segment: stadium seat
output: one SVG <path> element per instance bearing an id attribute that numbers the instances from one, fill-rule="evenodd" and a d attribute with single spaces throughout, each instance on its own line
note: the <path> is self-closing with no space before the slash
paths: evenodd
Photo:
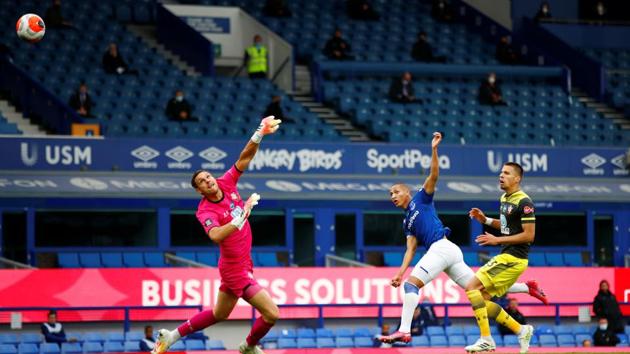
<path id="1" fill-rule="evenodd" d="M 565 263 L 567 266 L 571 266 L 578 267 L 585 266 L 581 253 L 575 252 L 565 252 L 564 255 L 564 259 Z"/>
<path id="2" fill-rule="evenodd" d="M 451 326 L 449 326 L 445 328 L 445 332 L 447 336 L 460 335 L 465 335 L 464 331 L 464 327 L 455 325 Z"/>
<path id="3" fill-rule="evenodd" d="M 593 341 L 592 336 L 589 334 L 576 334 L 575 337 L 576 345 L 578 346 L 582 346 L 583 341 L 586 340 Z"/>
<path id="4" fill-rule="evenodd" d="M 56 354 L 61 353 L 60 348 L 56 343 L 42 343 L 40 346 L 40 354 Z"/>
<path id="5" fill-rule="evenodd" d="M 84 352 L 80 343 L 62 343 L 61 348 L 61 352 L 64 354 L 80 354 Z"/>
<path id="6" fill-rule="evenodd" d="M 140 345 L 139 341 L 128 341 L 130 340 L 123 342 L 123 348 L 125 352 L 135 352 L 139 351 Z M 179 341 L 175 343 L 182 343 Z"/>
<path id="7" fill-rule="evenodd" d="M 340 328 L 336 328 L 334 331 L 334 335 L 337 337 L 348 337 L 352 338 L 353 336 L 353 330 L 349 328 L 341 327 Z"/>
<path id="8" fill-rule="evenodd" d="M 98 342 L 102 343 L 106 341 L 105 338 L 101 332 L 86 332 L 83 336 L 83 341 L 86 342 Z"/>
<path id="9" fill-rule="evenodd" d="M 213 252 L 197 252 L 196 255 L 197 262 L 207 265 L 216 267 L 218 263 L 218 260 L 217 253 Z"/>
<path id="10" fill-rule="evenodd" d="M 280 266 L 280 265 L 277 259 L 277 254 L 274 252 L 255 252 L 254 256 L 257 264 L 254 265 L 265 267 L 276 267 Z"/>
<path id="11" fill-rule="evenodd" d="M 196 257 L 196 253 L 194 252 L 177 252 L 176 255 L 178 257 L 197 262 Z"/>
<path id="12" fill-rule="evenodd" d="M 430 346 L 433 347 L 444 347 L 448 346 L 448 341 L 445 335 L 429 335 Z"/>
<path id="13" fill-rule="evenodd" d="M 279 338 L 278 341 L 278 349 L 284 349 L 297 348 L 297 343 L 295 339 L 296 338 Z"/>
<path id="14" fill-rule="evenodd" d="M 82 267 L 87 268 L 98 268 L 102 267 L 102 265 L 99 253 L 79 253 L 79 261 Z"/>
<path id="15" fill-rule="evenodd" d="M 333 338 L 334 336 L 333 332 L 331 329 L 325 328 L 317 328 L 316 331 L 316 337 L 319 338 Z M 355 329 L 355 333 L 356 335 L 356 331 Z"/>
<path id="16" fill-rule="evenodd" d="M 145 338 L 145 336 L 143 332 L 135 331 L 133 332 L 129 332 L 125 333 L 125 337 L 124 340 L 129 341 L 139 341 Z"/>
<path id="17" fill-rule="evenodd" d="M 314 330 L 310 328 L 298 328 L 297 331 L 297 338 L 315 338 L 316 336 L 316 334 Z"/>
<path id="18" fill-rule="evenodd" d="M 624 333 L 625 334 L 617 334 L 618 337 L 620 341 L 618 345 L 616 346 L 621 346 L 625 347 L 629 346 L 629 336 Z"/>
<path id="19" fill-rule="evenodd" d="M 43 340 L 43 336 L 39 333 L 22 333 L 20 337 L 21 344 L 22 343 L 35 343 L 40 344 Z"/>
<path id="20" fill-rule="evenodd" d="M 101 343 L 95 342 L 85 342 L 83 346 L 85 353 L 102 353 L 104 350 L 103 345 L 102 347 Z"/>
<path id="21" fill-rule="evenodd" d="M 412 338 L 411 345 L 414 347 L 429 347 L 430 345 L 429 339 L 426 335 L 422 335 L 420 336 L 413 336 Z"/>
<path id="22" fill-rule="evenodd" d="M 518 336 L 514 335 L 504 335 L 503 338 L 504 346 L 509 347 L 519 347 L 520 345 L 518 340 Z"/>
<path id="23" fill-rule="evenodd" d="M 199 340 L 186 340 L 185 342 L 185 346 L 186 350 L 204 350 L 206 349 L 203 341 Z"/>
<path id="24" fill-rule="evenodd" d="M 535 332 L 537 335 L 548 334 L 554 334 L 554 327 L 552 326 L 542 324 L 535 327 Z"/>
<path id="25" fill-rule="evenodd" d="M 293 339 L 297 338 L 296 331 L 297 330 L 293 329 L 289 328 L 290 329 L 281 329 L 279 332 L 279 337 L 282 338 L 293 338 Z"/>
<path id="26" fill-rule="evenodd" d="M 21 342 L 19 337 L 17 334 L 13 333 L 0 333 L 0 344 L 17 344 Z"/>
<path id="27" fill-rule="evenodd" d="M 18 351 L 15 345 L 13 344 L 0 344 L 0 354 L 17 354 L 18 352 Z"/>
<path id="28" fill-rule="evenodd" d="M 539 341 L 541 346 L 548 347 L 557 347 L 557 345 L 556 336 L 552 334 L 542 334 L 540 335 L 539 336 Z"/>
<path id="29" fill-rule="evenodd" d="M 124 267 L 122 256 L 123 255 L 119 252 L 105 252 L 101 253 L 101 258 L 102 264 L 104 267 L 111 268 L 120 268 Z"/>
<path id="30" fill-rule="evenodd" d="M 164 261 L 164 254 L 160 252 L 145 252 L 144 255 L 144 262 L 147 267 L 165 267 L 166 265 Z"/>
<path id="31" fill-rule="evenodd" d="M 206 343 L 207 349 L 210 350 L 225 350 L 225 348 L 224 344 L 222 340 L 213 339 L 209 339 Z"/>
<path id="32" fill-rule="evenodd" d="M 21 343 L 19 344 L 18 345 L 18 352 L 21 354 L 37 354 L 39 353 L 39 349 L 37 344 L 33 343 Z"/>
<path id="33" fill-rule="evenodd" d="M 369 337 L 373 335 L 369 328 L 365 327 L 356 327 L 354 330 L 354 337 Z"/>
<path id="34" fill-rule="evenodd" d="M 143 254 L 139 252 L 126 252 L 124 253 L 123 254 L 123 264 L 127 267 L 135 267 L 133 268 L 145 267 L 144 261 L 143 258 Z"/>
<path id="35" fill-rule="evenodd" d="M 477 252 L 463 252 L 464 260 L 465 263 L 470 266 L 476 266 L 480 265 L 479 258 Z"/>
<path id="36" fill-rule="evenodd" d="M 480 334 L 478 326 L 474 325 L 465 325 L 463 328 L 465 337 L 466 336 L 471 336 L 469 335 L 478 336 Z"/>
<path id="37" fill-rule="evenodd" d="M 384 251 L 383 256 L 384 265 L 387 266 L 393 267 L 394 266 L 400 266 L 403 256 L 404 255 L 399 252 L 385 252 Z"/>
<path id="38" fill-rule="evenodd" d="M 304 338 L 297 337 L 297 348 L 313 348 L 317 347 L 314 337 Z"/>
<path id="39" fill-rule="evenodd" d="M 352 338 L 346 337 L 336 337 L 335 340 L 336 346 L 339 348 L 353 348 L 354 346 L 354 342 Z"/>
<path id="40" fill-rule="evenodd" d="M 554 334 L 558 335 L 563 334 L 573 334 L 573 329 L 571 326 L 567 325 L 557 325 L 553 327 L 553 330 Z"/>
<path id="41" fill-rule="evenodd" d="M 319 336 L 316 340 L 316 347 L 319 348 L 335 348 L 336 346 L 335 342 L 334 342 L 333 338 L 327 337 L 319 338 Z"/>
<path id="42" fill-rule="evenodd" d="M 528 260 L 529 258 L 528 265 L 531 266 L 546 266 L 547 264 L 545 259 L 545 255 L 544 253 L 540 253 L 532 252 L 533 253 L 529 253 L 529 255 Z"/>
<path id="43" fill-rule="evenodd" d="M 58 263 L 61 268 L 80 268 L 81 266 L 79 262 L 79 257 L 77 253 L 59 253 L 58 256 Z"/>
<path id="44" fill-rule="evenodd" d="M 169 350 L 174 351 L 182 351 L 186 350 L 185 344 L 184 341 L 178 341 L 174 343 L 173 344 L 169 349 Z"/>
<path id="45" fill-rule="evenodd" d="M 555 253 L 551 253 L 547 252 L 549 253 L 545 253 L 546 264 L 549 266 L 563 266 L 565 265 L 562 253 L 558 253 L 554 252 Z"/>
<path id="46" fill-rule="evenodd" d="M 372 338 L 370 337 L 358 337 L 354 339 L 355 345 L 355 347 L 360 348 L 366 348 L 373 347 L 374 343 Z"/>
<path id="47" fill-rule="evenodd" d="M 426 333 L 429 337 L 436 336 L 441 336 L 445 335 L 445 331 L 443 327 L 439 326 L 430 326 L 426 327 Z"/>
<path id="48" fill-rule="evenodd" d="M 583 335 L 585 334 L 590 336 L 592 332 L 590 326 L 582 324 L 574 324 L 576 325 L 571 326 L 571 333 L 575 336 L 579 335 Z"/>
<path id="49" fill-rule="evenodd" d="M 574 347 L 576 346 L 575 337 L 571 334 L 561 334 L 557 335 L 557 342 L 559 347 Z"/>
<path id="50" fill-rule="evenodd" d="M 448 338 L 449 346 L 452 347 L 464 347 L 467 345 L 466 341 L 466 337 L 462 335 L 449 335 Z"/>

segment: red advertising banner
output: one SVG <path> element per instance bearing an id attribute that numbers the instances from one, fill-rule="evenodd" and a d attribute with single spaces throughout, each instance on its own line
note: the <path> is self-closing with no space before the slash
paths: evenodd
<path id="1" fill-rule="evenodd" d="M 10 307 L 52 307 L 56 308 L 94 306 L 165 306 L 198 305 L 210 308 L 214 305 L 220 283 L 218 270 L 213 268 L 128 268 L 124 269 L 80 269 L 0 270 L 0 310 Z M 349 305 L 374 304 L 401 304 L 403 296 L 402 287 L 396 289 L 389 285 L 389 280 L 396 272 L 396 268 L 257 268 L 254 276 L 278 304 L 345 304 Z M 597 293 L 599 280 L 608 279 L 612 288 L 616 290 L 619 301 L 624 301 L 624 296 L 630 296 L 629 269 L 599 268 L 530 268 L 522 275 L 521 280 L 537 279 L 546 292 L 551 302 L 591 302 Z M 421 290 L 421 298 L 427 297 L 431 303 L 468 304 L 464 291 L 443 274 Z M 325 317 L 377 317 L 378 306 L 350 306 L 346 307 L 325 307 L 323 311 Z M 133 310 L 132 319 L 179 319 L 187 317 L 196 310 L 152 310 Z M 90 321 L 95 320 L 119 320 L 123 318 L 123 310 L 79 311 L 66 320 Z M 282 318 L 318 317 L 318 307 L 306 308 L 282 308 Z M 240 300 L 232 315 L 233 319 L 251 319 L 252 311 L 248 304 Z M 551 307 L 523 307 L 523 313 L 530 316 L 553 316 L 555 308 Z M 449 316 L 469 316 L 471 310 L 466 306 L 449 308 Z M 24 312 L 24 321 L 42 321 L 46 313 L 40 312 Z M 400 306 L 386 306 L 383 312 L 386 317 L 397 317 L 400 313 Z M 517 294 L 517 298 L 523 303 L 538 302 L 525 294 Z M 577 308 L 562 310 L 562 315 L 577 315 Z M 1 310 L 0 319 L 6 321 L 10 313 Z M 443 315 L 443 308 L 436 307 L 437 315 Z M 66 317 L 60 311 L 60 319 Z"/>

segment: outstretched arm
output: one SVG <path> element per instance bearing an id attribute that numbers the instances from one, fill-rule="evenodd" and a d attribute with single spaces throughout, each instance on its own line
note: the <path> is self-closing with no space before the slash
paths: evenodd
<path id="1" fill-rule="evenodd" d="M 400 268 L 396 275 L 390 280 L 390 284 L 394 287 L 400 286 L 402 282 L 402 278 L 412 261 L 416 251 L 417 247 L 417 241 L 416 237 L 412 236 L 407 236 L 407 248 Z"/>
<path id="2" fill-rule="evenodd" d="M 241 153 L 238 160 L 235 164 L 236 168 L 240 171 L 245 171 L 258 150 L 259 145 L 262 139 L 265 135 L 272 134 L 278 130 L 281 120 L 273 118 L 275 116 L 268 116 L 262 120 L 259 126 Z"/>
<path id="3" fill-rule="evenodd" d="M 430 173 L 424 183 L 423 188 L 426 193 L 430 195 L 434 193 L 436 184 L 439 176 L 439 168 L 437 147 L 441 141 L 443 135 L 439 132 L 434 132 L 431 146 L 432 148 L 432 152 L 430 169 Z"/>

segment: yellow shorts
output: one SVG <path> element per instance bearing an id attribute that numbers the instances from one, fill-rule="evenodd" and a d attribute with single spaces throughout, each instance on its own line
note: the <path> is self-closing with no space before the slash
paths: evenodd
<path id="1" fill-rule="evenodd" d="M 476 276 L 481 282 L 488 293 L 493 296 L 503 296 L 512 285 L 516 282 L 519 277 L 526 269 L 528 264 L 528 260 L 515 257 L 509 254 L 499 254 L 491 259 L 476 272 Z"/>

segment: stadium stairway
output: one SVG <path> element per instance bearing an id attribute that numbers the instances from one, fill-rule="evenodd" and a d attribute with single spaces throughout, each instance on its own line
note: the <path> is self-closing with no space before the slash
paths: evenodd
<path id="1" fill-rule="evenodd" d="M 5 100 L 0 100 L 0 124 L 1 122 L 1 117 L 4 117 L 9 125 L 17 127 L 17 130 L 21 132 L 26 135 L 37 136 L 41 136 L 46 134 L 45 131 L 38 126 L 33 124 L 19 112 L 16 109 L 12 104 Z M 6 132 L 0 132 L 1 135 Z"/>
<path id="2" fill-rule="evenodd" d="M 571 91 L 571 95 L 575 97 L 587 107 L 593 109 L 604 117 L 610 119 L 621 127 L 621 129 L 630 131 L 630 119 L 625 118 L 623 113 L 621 113 L 613 107 L 607 104 L 600 102 L 595 99 L 590 97 L 585 92 L 578 88 L 573 88 Z"/>

